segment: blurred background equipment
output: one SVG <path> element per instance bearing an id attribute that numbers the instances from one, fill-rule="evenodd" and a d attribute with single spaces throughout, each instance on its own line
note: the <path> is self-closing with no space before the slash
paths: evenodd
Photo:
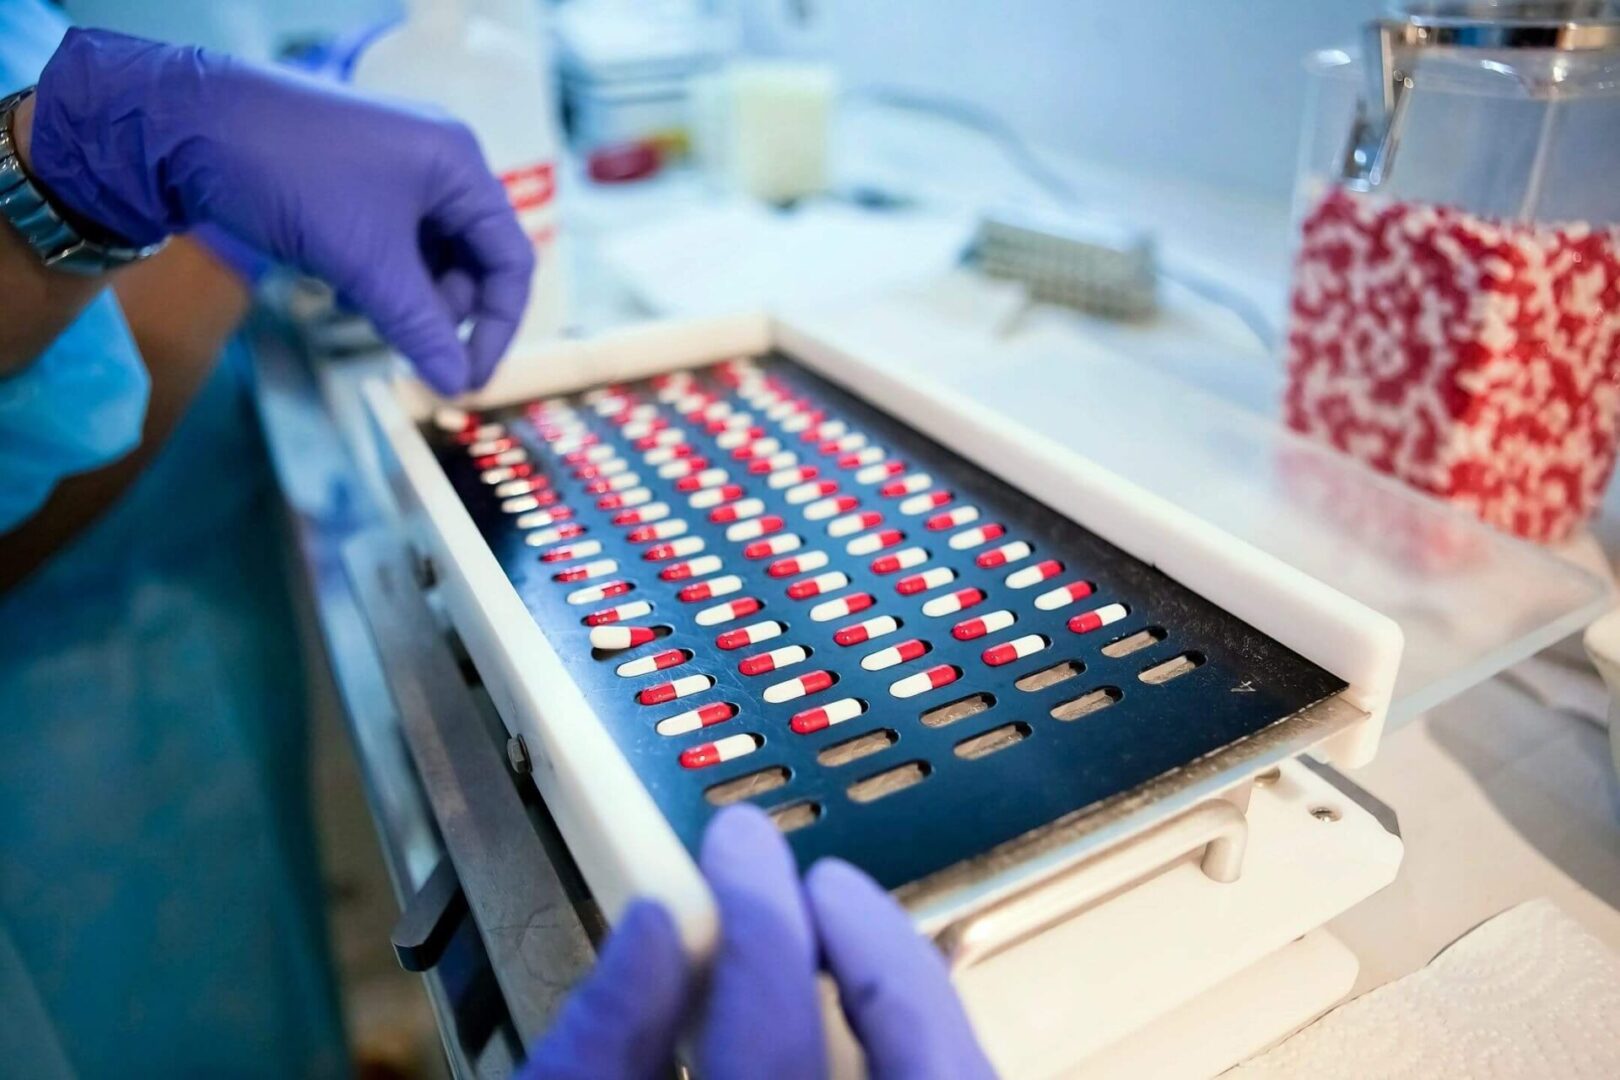
<path id="1" fill-rule="evenodd" d="M 1583 2 L 1413 2 L 1364 27 L 1359 59 L 1337 50 L 1314 53 L 1296 205 L 1301 231 L 1287 350 L 1289 382 L 1284 413 L 1289 424 L 1419 488 L 1467 508 L 1495 526 L 1541 542 L 1563 542 L 1594 515 L 1613 471 L 1620 417 L 1620 190 L 1611 179 L 1620 172 L 1620 4 Z"/>

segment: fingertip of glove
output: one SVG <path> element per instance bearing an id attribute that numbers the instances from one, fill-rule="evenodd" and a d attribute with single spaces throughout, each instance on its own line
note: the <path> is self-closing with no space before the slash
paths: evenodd
<path id="1" fill-rule="evenodd" d="M 724 807 L 711 821 L 704 834 L 700 859 L 706 871 L 738 861 L 750 860 L 765 852 L 786 844 L 778 829 L 764 812 L 751 804 L 739 803 Z"/>
<path id="2" fill-rule="evenodd" d="M 866 893 L 881 892 L 881 888 L 866 873 L 847 861 L 834 857 L 825 857 L 816 861 L 805 874 L 806 892 L 814 899 L 832 900 L 844 897 L 852 890 Z"/>

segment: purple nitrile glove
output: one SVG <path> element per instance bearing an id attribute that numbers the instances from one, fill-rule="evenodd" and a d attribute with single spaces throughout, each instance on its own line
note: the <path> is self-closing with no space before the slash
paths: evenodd
<path id="1" fill-rule="evenodd" d="M 707 1006 L 697 1046 L 699 1073 L 707 1080 L 752 1080 L 761 1076 L 779 1080 L 822 1080 L 826 1075 L 826 1050 L 817 979 L 817 947 L 792 853 L 777 827 L 761 810 L 749 804 L 735 804 L 720 811 L 708 825 L 699 862 L 716 900 L 720 920 L 719 941 L 712 962 Z"/>
<path id="2" fill-rule="evenodd" d="M 700 862 L 717 902 L 720 926 L 696 1048 L 703 1080 L 748 1080 L 765 1075 L 777 1080 L 823 1080 L 826 1074 L 824 1038 L 816 980 L 816 950 L 793 859 L 778 830 L 760 810 L 743 804 L 720 811 L 705 832 Z M 597 1080 L 639 1080 L 668 1067 L 673 1058 L 678 1030 L 697 987 L 689 972 L 673 925 L 660 906 L 643 900 L 631 906 L 609 937 L 595 969 L 567 1001 L 554 1027 L 537 1043 L 521 1074 L 522 1080 L 587 1077 Z"/>
<path id="3" fill-rule="evenodd" d="M 696 982 L 671 918 L 660 905 L 643 899 L 628 907 L 604 945 L 593 972 L 569 995 L 552 1028 L 534 1047 L 518 1080 L 644 1080 L 669 1074 L 680 1025 Z"/>
<path id="4" fill-rule="evenodd" d="M 978 1080 L 996 1075 L 978 1043 L 938 950 L 918 935 L 905 911 L 865 873 L 838 859 L 823 859 L 812 866 L 805 878 L 805 890 L 828 969 L 838 984 L 842 1009 L 865 1053 L 869 1075 L 877 1080 Z"/>
<path id="5" fill-rule="evenodd" d="M 137 245 L 208 223 L 259 250 L 322 278 L 363 311 L 433 388 L 450 395 L 485 383 L 521 319 L 533 266 L 533 252 L 470 130 L 452 119 L 361 94 L 284 69 L 257 66 L 205 49 L 169 46 L 104 31 L 70 30 L 40 78 L 32 134 L 32 172 L 67 207 Z M 463 345 L 457 327 L 470 318 L 474 327 Z"/>

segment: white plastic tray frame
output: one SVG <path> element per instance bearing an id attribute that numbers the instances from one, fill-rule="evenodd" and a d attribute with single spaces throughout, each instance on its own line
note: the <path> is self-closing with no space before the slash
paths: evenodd
<path id="1" fill-rule="evenodd" d="M 1314 751 L 1332 764 L 1352 768 L 1372 759 L 1384 722 L 1403 645 L 1396 623 L 1043 437 L 1021 430 L 945 386 L 905 383 L 870 361 L 840 351 L 789 324 L 762 314 L 652 324 L 509 359 L 485 389 L 456 402 L 468 408 L 487 408 L 782 348 L 813 370 L 911 425 L 1344 679 L 1350 686 L 1343 696 L 1368 716 Z M 634 896 L 651 896 L 667 905 L 694 956 L 707 956 L 716 934 L 712 901 L 694 863 L 520 600 L 415 426 L 438 402 L 413 379 L 403 374 L 391 385 L 376 380 L 363 391 L 385 446 L 385 468 L 413 540 L 434 559 L 453 620 L 507 724 L 521 729 L 534 759 L 534 777 L 593 892 L 611 921 Z"/>

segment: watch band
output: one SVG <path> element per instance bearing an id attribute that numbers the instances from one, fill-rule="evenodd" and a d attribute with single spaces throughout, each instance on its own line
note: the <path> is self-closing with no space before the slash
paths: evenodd
<path id="1" fill-rule="evenodd" d="M 55 270 L 87 276 L 97 275 L 150 256 L 162 246 L 162 242 L 140 248 L 103 243 L 86 237 L 57 210 L 24 170 L 18 157 L 11 131 L 13 116 L 17 108 L 33 91 L 31 87 L 0 98 L 0 217 L 6 219 L 38 256 L 44 265 Z"/>

